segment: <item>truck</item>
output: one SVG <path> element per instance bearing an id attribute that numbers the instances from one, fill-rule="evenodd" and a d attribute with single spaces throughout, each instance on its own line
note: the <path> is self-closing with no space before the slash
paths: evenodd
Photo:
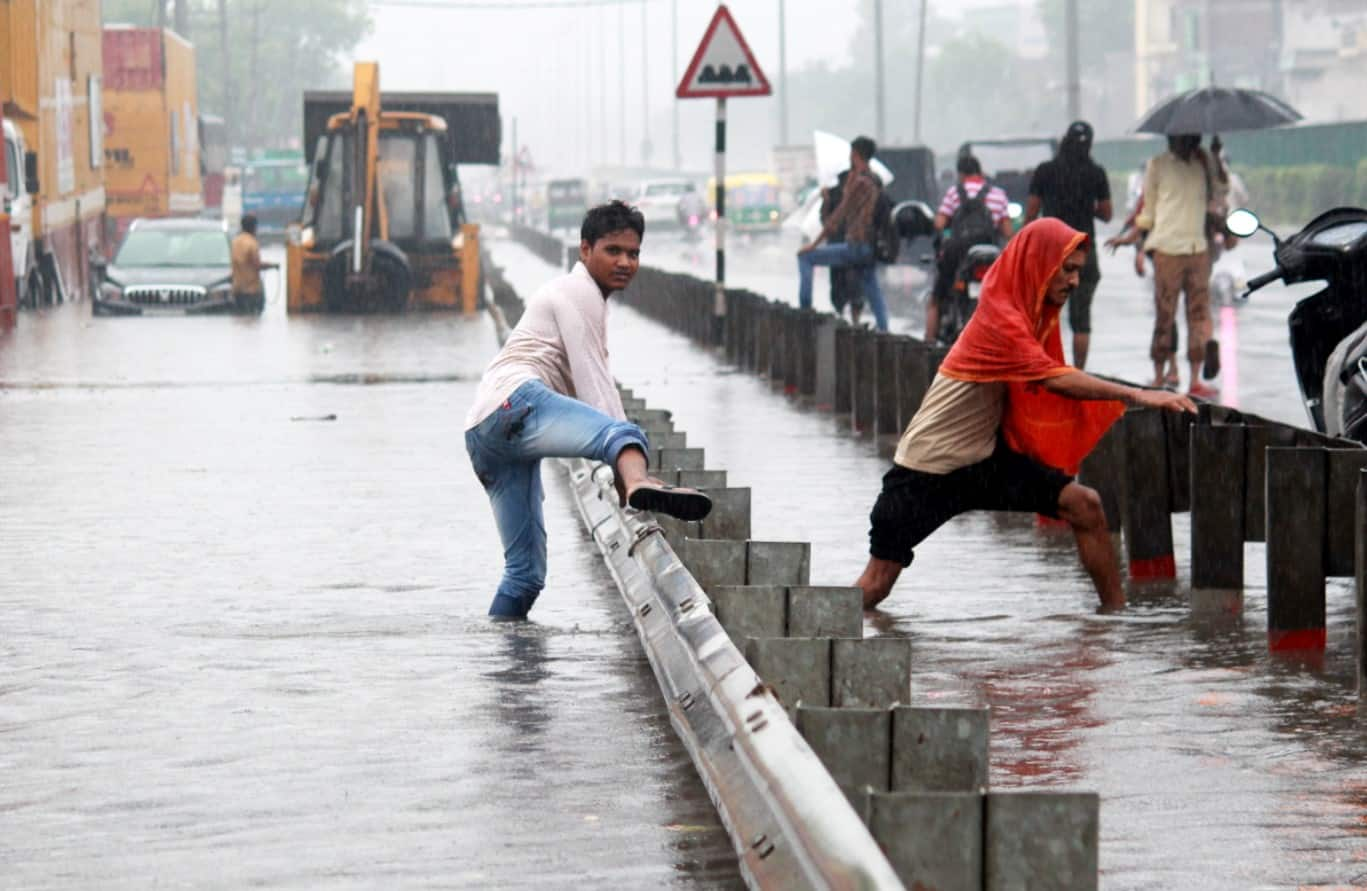
<path id="1" fill-rule="evenodd" d="M 195 70 L 195 47 L 172 30 L 113 25 L 103 29 L 104 123 L 105 181 L 108 201 L 106 242 L 114 246 L 134 219 L 141 217 L 194 216 L 204 208 Z"/>
<path id="2" fill-rule="evenodd" d="M 240 167 L 241 213 L 254 215 L 258 221 L 258 235 L 262 237 L 283 236 L 289 224 L 298 220 L 303 208 L 309 179 L 308 166 L 301 151 L 265 150 Z M 236 224 L 237 220 L 229 219 L 230 224 Z"/>
<path id="3" fill-rule="evenodd" d="M 23 176 L 18 169 L 9 139 L 4 139 L 0 144 L 0 331 L 13 327 L 15 323 L 17 282 L 12 262 L 13 231 L 18 229 L 11 224 L 14 201 L 19 191 L 10 187 L 10 182 Z M 0 113 L 0 129 L 5 128 L 4 116 Z"/>
<path id="4" fill-rule="evenodd" d="M 81 297 L 96 285 L 89 257 L 104 250 L 105 195 L 103 175 L 102 25 L 98 0 L 5 0 L 0 3 L 0 111 L 13 127 L 5 127 L 6 149 L 22 152 L 13 187 L 22 181 L 24 197 L 10 199 L 23 232 L 21 239 L 12 239 L 13 261 L 23 304 L 30 306 Z"/>
<path id="5" fill-rule="evenodd" d="M 396 311 L 413 308 L 460 308 L 472 313 L 479 300 L 481 283 L 477 225 L 464 223 L 456 163 L 497 164 L 501 137 L 497 98 L 494 94 L 402 93 L 382 96 L 377 62 L 355 62 L 352 94 L 307 91 L 304 98 L 304 145 L 313 150 L 305 203 L 300 221 L 287 235 L 287 310 L 292 313 L 315 311 L 346 312 Z"/>

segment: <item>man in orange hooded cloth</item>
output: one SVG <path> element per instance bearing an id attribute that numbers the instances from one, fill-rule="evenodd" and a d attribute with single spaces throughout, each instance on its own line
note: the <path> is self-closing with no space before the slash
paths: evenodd
<path id="1" fill-rule="evenodd" d="M 1059 312 L 1078 283 L 1090 249 L 1086 235 L 1051 217 L 1027 224 L 1010 242 L 987 274 L 975 313 L 943 363 L 902 439 L 871 515 L 870 559 L 858 582 L 867 609 L 886 599 L 901 571 L 912 562 L 913 548 L 951 517 L 970 510 L 1026 511 L 1069 522 L 1076 537 L 1080 559 L 1096 586 L 1104 610 L 1124 607 L 1125 595 L 1098 492 L 1075 482 L 1071 475 L 1128 404 L 1195 413 L 1195 405 L 1187 396 L 1162 390 L 1144 390 L 1103 381 L 1064 364 L 1059 324 Z"/>

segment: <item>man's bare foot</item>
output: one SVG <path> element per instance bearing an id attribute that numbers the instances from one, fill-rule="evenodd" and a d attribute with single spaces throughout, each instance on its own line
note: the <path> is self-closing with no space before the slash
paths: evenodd
<path id="1" fill-rule="evenodd" d="M 865 610 L 873 609 L 890 595 L 893 586 L 902 570 L 902 566 L 896 562 L 870 557 L 868 564 L 855 584 L 863 593 L 863 606 Z"/>

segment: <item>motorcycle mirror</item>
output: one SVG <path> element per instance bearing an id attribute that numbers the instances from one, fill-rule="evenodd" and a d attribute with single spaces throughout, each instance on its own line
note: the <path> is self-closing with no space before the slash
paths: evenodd
<path id="1" fill-rule="evenodd" d="M 1244 208 L 1239 208 L 1229 213 L 1226 219 L 1226 229 L 1232 234 L 1241 238 L 1247 238 L 1251 236 L 1263 226 L 1256 214 Z"/>

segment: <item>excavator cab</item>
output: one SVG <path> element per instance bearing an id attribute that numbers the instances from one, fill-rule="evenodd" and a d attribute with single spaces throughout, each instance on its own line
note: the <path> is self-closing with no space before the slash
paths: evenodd
<path id="1" fill-rule="evenodd" d="M 461 222 L 456 164 L 446 116 L 421 110 L 381 110 L 377 65 L 357 62 L 355 85 L 349 109 L 335 111 L 337 96 L 305 96 L 306 119 L 318 120 L 320 112 L 330 112 L 316 137 L 307 196 L 301 220 L 289 242 L 289 311 L 392 312 L 412 308 L 459 307 L 471 312 L 478 302 L 479 274 L 478 227 Z M 431 110 L 443 111 L 439 97 Z"/>

